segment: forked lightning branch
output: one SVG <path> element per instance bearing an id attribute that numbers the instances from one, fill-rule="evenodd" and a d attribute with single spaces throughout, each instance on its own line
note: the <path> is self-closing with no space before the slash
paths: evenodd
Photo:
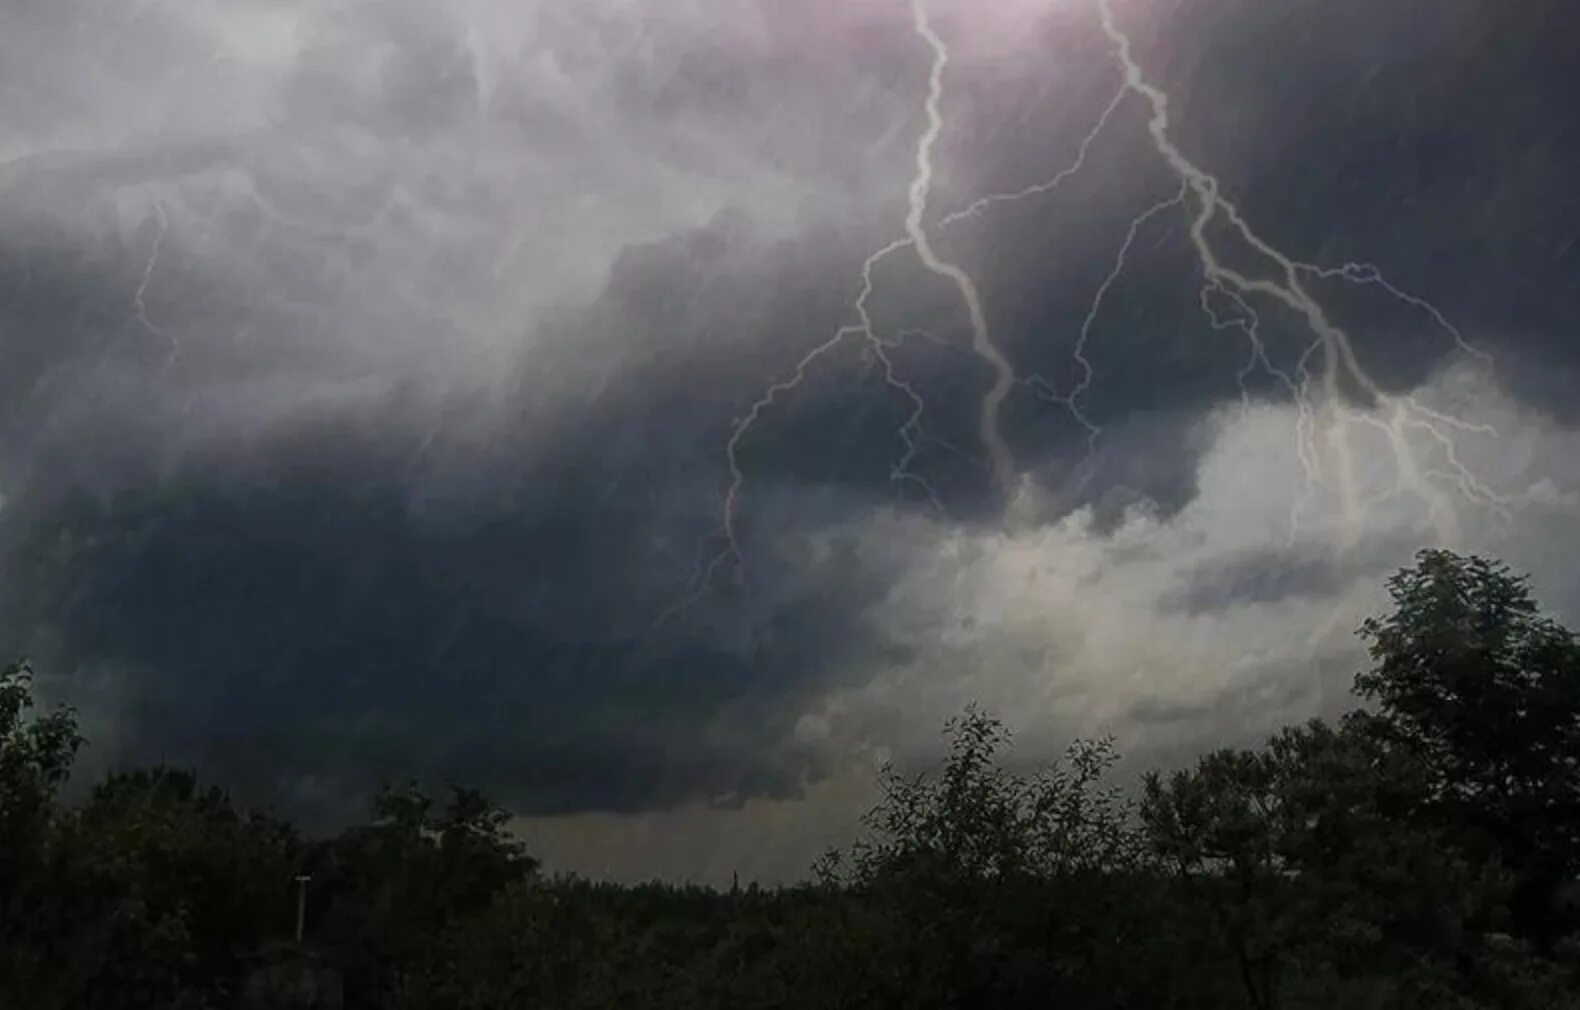
<path id="1" fill-rule="evenodd" d="M 1199 271 L 1201 308 L 1213 331 L 1238 331 L 1247 346 L 1245 362 L 1235 375 L 1244 402 L 1249 402 L 1249 378 L 1260 369 L 1279 385 L 1297 412 L 1294 451 L 1304 472 L 1304 487 L 1290 510 L 1289 539 L 1293 542 L 1320 489 L 1327 488 L 1338 502 L 1339 550 L 1354 546 L 1380 496 L 1364 492 L 1358 461 L 1358 433 L 1375 431 L 1386 444 L 1395 482 L 1381 497 L 1413 496 L 1425 507 L 1441 544 L 1454 545 L 1461 535 L 1461 509 L 1469 505 L 1505 515 L 1511 503 L 1465 465 L 1459 439 L 1468 434 L 1495 436 L 1494 430 L 1430 407 L 1416 397 L 1388 392 L 1369 372 L 1349 334 L 1333 320 L 1311 288 L 1316 279 L 1376 287 L 1423 314 L 1467 357 L 1490 367 L 1489 355 L 1472 345 L 1435 305 L 1388 282 L 1376 265 L 1355 262 L 1329 267 L 1298 260 L 1264 238 L 1225 192 L 1219 179 L 1183 153 L 1173 138 L 1169 96 L 1149 79 L 1110 0 L 1095 0 L 1098 25 L 1120 79 L 1116 90 L 1065 166 L 1048 178 L 1012 192 L 989 194 L 938 218 L 932 232 L 961 226 L 1011 205 L 1047 196 L 1084 170 L 1093 142 L 1133 105 L 1142 107 L 1150 147 L 1179 184 L 1177 190 L 1137 212 L 1076 333 L 1072 351 L 1076 379 L 1064 390 L 1039 373 L 1021 374 L 993 332 L 977 281 L 965 267 L 941 255 L 926 224 L 933 190 L 935 145 L 947 129 L 949 45 L 934 23 L 926 0 L 910 0 L 911 27 L 932 57 L 920 102 L 925 124 L 917 142 L 900 235 L 865 258 L 852 321 L 812 346 L 788 374 L 769 385 L 734 424 L 725 447 L 729 478 L 714 552 L 704 555 L 689 596 L 662 621 L 705 594 L 721 569 L 746 562 L 739 526 L 749 495 L 743 456 L 746 437 L 756 426 L 771 423 L 774 408 L 801 386 L 813 364 L 849 340 L 863 341 L 878 364 L 886 387 L 904 396 L 911 408 L 895 434 L 900 448 L 889 477 L 918 487 L 938 511 L 944 509 L 933 487 L 912 469 L 928 406 L 921 392 L 902 375 L 891 352 L 911 331 L 886 338 L 875 329 L 870 310 L 876 264 L 892 255 L 913 254 L 922 268 L 948 282 L 969 321 L 968 351 L 983 361 L 991 378 L 977 405 L 977 436 L 1004 501 L 1018 493 L 1022 473 L 1000 429 L 1004 403 L 1017 387 L 1062 408 L 1085 430 L 1088 461 L 1104 433 L 1082 404 L 1097 383 L 1090 357 L 1099 313 L 1123 271 L 1140 230 L 1169 213 L 1183 214 Z M 1263 339 L 1258 303 L 1281 306 L 1300 321 L 1309 339 L 1292 367 L 1279 367 Z M 1225 252 L 1209 234 L 1229 236 L 1253 255 L 1259 269 L 1253 274 L 1227 266 Z M 1357 405 L 1345 390 L 1361 392 L 1370 403 Z M 1214 295 L 1235 310 L 1229 315 L 1213 305 Z"/>

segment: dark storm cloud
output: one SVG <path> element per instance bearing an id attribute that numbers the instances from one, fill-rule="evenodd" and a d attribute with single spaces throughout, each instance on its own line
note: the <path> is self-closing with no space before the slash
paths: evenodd
<path id="1" fill-rule="evenodd" d="M 526 811 L 643 807 L 697 795 L 722 798 L 793 793 L 822 756 L 798 750 L 789 736 L 800 703 L 828 675 L 827 654 L 860 646 L 846 616 L 866 592 L 859 570 L 828 573 L 839 593 L 783 592 L 773 611 L 730 637 L 648 630 L 661 594 L 682 589 L 646 570 L 653 530 L 627 499 L 607 491 L 609 446 L 560 445 L 558 458 L 520 460 L 526 476 L 490 506 L 495 515 L 458 521 L 414 504 L 403 478 L 418 447 L 392 444 L 388 433 L 362 420 L 311 426 L 302 440 L 246 459 L 246 475 L 188 466 L 158 485 L 100 500 L 71 496 L 9 528 L 7 627 L 28 623 L 34 644 L 63 643 L 50 661 L 83 671 L 106 670 L 120 704 L 117 759 L 196 762 L 249 794 L 311 805 L 314 785 L 332 805 L 376 779 L 416 771 L 487 785 Z"/>
<path id="2" fill-rule="evenodd" d="M 1439 305 L 1470 339 L 1495 353 L 1501 378 L 1519 395 L 1573 423 L 1574 333 L 1580 332 L 1580 192 L 1572 182 L 1580 159 L 1580 129 L 1567 96 L 1580 90 L 1580 75 L 1566 54 L 1580 41 L 1580 10 L 1558 0 L 1522 5 L 1517 13 L 1481 0 L 1267 4 L 1230 0 L 1171 4 L 1115 3 L 1151 79 L 1171 93 L 1171 133 L 1189 157 L 1216 175 L 1262 235 L 1296 258 L 1333 266 L 1350 260 L 1375 262 L 1394 283 Z M 992 209 L 947 231 L 982 278 L 989 312 L 1018 365 L 1071 388 L 1075 334 L 1131 218 L 1174 189 L 1143 131 L 1143 103 L 1131 96 L 1093 146 L 1085 169 L 1049 194 Z M 1186 241 L 1181 211 L 1160 217 L 1138 236 L 1136 253 L 1092 331 L 1093 379 L 1087 401 L 1097 415 L 1122 416 L 1138 403 L 1165 409 L 1232 397 L 1247 347 L 1238 332 L 1214 332 L 1195 308 L 1199 268 Z M 1106 50 L 1062 21 L 1042 38 L 1046 61 L 957 69 L 958 128 L 945 139 L 948 190 L 959 204 L 984 191 L 1013 191 L 1049 178 L 1073 160 L 1076 140 L 1092 125 L 1119 82 Z M 1396 301 L 1376 287 L 1321 283 L 1312 288 L 1356 342 L 1365 365 L 1385 389 L 1409 391 L 1455 354 L 1454 340 L 1422 309 Z M 1274 304 L 1252 299 L 1266 323 L 1274 364 L 1291 367 L 1312 336 Z M 1277 400 L 1283 395 L 1264 375 L 1254 374 L 1251 392 Z M 1048 442 L 1039 431 L 1023 448 L 1033 459 Z"/>
<path id="3" fill-rule="evenodd" d="M 816 38 L 831 23 L 766 4 L 757 35 L 700 39 L 612 16 L 563 48 L 605 70 L 591 96 L 541 97 L 476 58 L 460 26 L 417 4 L 359 5 L 320 24 L 258 121 L 199 140 L 132 142 L 108 151 L 25 155 L 0 168 L 0 215 L 24 226 L 0 240 L 0 450 L 6 646 L 31 648 L 112 701 L 118 759 L 198 761 L 220 780 L 322 812 L 381 776 L 417 772 L 485 784 L 525 810 L 648 809 L 688 799 L 791 795 L 829 757 L 796 737 L 796 718 L 883 646 L 859 615 L 896 573 L 847 551 L 808 571 L 780 556 L 781 542 L 885 505 L 929 509 L 918 485 L 891 478 L 910 402 L 886 385 L 859 339 L 825 357 L 740 440 L 742 565 L 673 621 L 653 629 L 716 549 L 731 424 L 852 314 L 862 256 L 898 234 L 926 59 L 902 12 Z M 1351 0 L 1339 5 L 1191 4 L 1134 24 L 1174 103 L 1182 145 L 1223 180 L 1261 229 L 1302 257 L 1373 260 L 1496 347 L 1516 391 L 1571 420 L 1576 309 L 1572 122 L 1563 121 L 1562 32 L 1523 19 L 1491 23 L 1471 4 L 1371 19 Z M 1102 533 L 1140 502 L 1169 515 L 1197 495 L 1202 414 L 1239 398 L 1244 338 L 1211 327 L 1197 308 L 1198 274 L 1179 210 L 1143 229 L 1090 334 L 1084 414 L 1103 430 L 1093 449 L 1067 408 L 1018 388 L 1005 411 L 1009 440 L 1060 514 L 1091 505 Z M 1174 192 L 1130 99 L 1063 190 L 950 226 L 938 244 L 979 276 L 993 331 L 1021 372 L 1071 390 L 1081 323 L 1136 213 Z M 1090 23 L 1062 17 L 1023 61 L 952 63 L 934 219 L 977 195 L 1044 180 L 1066 164 L 1118 81 Z M 957 523 L 983 524 L 999 517 L 974 418 L 989 372 L 967 349 L 966 321 L 954 293 L 903 250 L 880 263 L 871 309 L 902 373 L 927 403 L 912 465 Z M 1413 309 L 1337 286 L 1322 289 L 1389 388 L 1424 381 L 1452 346 Z M 1297 558 L 1250 555 L 1194 570 L 1173 603 L 1190 613 L 1331 591 L 1349 579 Z M 518 314 L 511 289 L 573 261 L 597 262 L 592 296 Z M 1281 365 L 1306 345 L 1291 319 L 1258 304 Z M 682 189 L 717 185 L 723 216 L 671 209 Z M 1139 717 L 1223 722 L 1220 702 Z M 809 222 L 786 240 L 763 222 L 804 212 Z M 780 175 L 817 193 L 778 203 Z M 65 85 L 51 99 L 77 110 L 93 102 Z M 1250 377 L 1252 397 L 1283 398 L 1265 376 Z M 501 270 L 524 242 L 528 270 Z"/>
<path id="4" fill-rule="evenodd" d="M 1434 301 L 1474 339 L 1494 352 L 1515 392 L 1574 423 L 1575 334 L 1580 331 L 1580 190 L 1573 181 L 1580 162 L 1580 124 L 1569 96 L 1580 91 L 1580 72 L 1570 54 L 1580 42 L 1580 7 L 1558 0 L 1509 5 L 1473 0 L 1399 0 L 1385 5 L 1359 0 L 1269 5 L 1232 0 L 1178 4 L 1167 18 L 1130 20 L 1144 41 L 1138 53 L 1175 97 L 1173 108 L 1182 147 L 1219 172 L 1228 190 L 1270 238 L 1306 259 L 1332 264 L 1352 260 L 1377 262 L 1393 281 Z M 1385 314 L 1382 330 L 1368 327 L 1382 300 L 1360 291 L 1367 315 L 1347 314 L 1372 365 L 1393 388 L 1408 388 L 1450 343 L 1399 353 L 1401 314 Z M 1418 340 L 1430 321 L 1417 314 L 1412 328 Z"/>
<path id="5" fill-rule="evenodd" d="M 140 415 L 132 399 L 86 415 L 62 405 L 12 419 L 36 462 L 8 510 L 8 647 L 32 650 L 63 669 L 104 670 L 117 705 L 117 761 L 160 758 L 199 763 L 251 793 L 330 807 L 379 776 L 415 769 L 488 784 L 527 811 L 643 806 L 690 798 L 793 793 L 824 757 L 790 739 L 798 710 L 867 644 L 851 617 L 880 585 L 851 561 L 805 585 L 774 569 L 771 527 L 758 537 L 744 524 L 760 599 L 709 598 L 673 630 L 653 631 L 653 620 L 679 600 L 719 515 L 728 428 L 757 376 L 787 370 L 800 349 L 838 325 L 852 295 L 833 234 L 764 248 L 729 217 L 709 229 L 626 252 L 594 304 L 545 323 L 514 382 L 484 394 L 482 413 L 468 394 L 413 380 L 380 385 L 349 403 L 302 404 L 255 418 L 253 428 L 188 433 L 205 400 L 153 404 Z M 860 497 L 883 502 L 898 493 L 885 476 L 902 410 L 877 410 L 865 427 L 842 417 L 870 400 L 877 380 L 852 360 L 813 381 L 747 454 L 752 507 L 794 495 L 799 521 L 839 520 Z M 90 341 L 103 327 L 137 350 L 148 335 L 125 317 L 125 270 L 99 296 L 81 271 L 29 283 L 11 349 L 39 351 L 23 335 L 81 331 L 85 343 L 47 365 L 160 376 L 166 363 Z M 756 356 L 724 352 L 752 333 Z M 71 329 L 91 295 L 102 310 Z M 74 388 L 104 393 L 103 375 Z"/>
<path id="6" fill-rule="evenodd" d="M 414 769 L 492 785 L 526 811 L 645 806 L 691 797 L 792 793 L 824 757 L 791 739 L 797 713 L 873 642 L 853 620 L 882 578 L 850 561 L 810 582 L 775 563 L 773 539 L 786 526 L 839 522 L 860 504 L 916 501 L 888 477 L 908 403 L 887 402 L 859 341 L 814 374 L 741 445 L 749 599 L 710 595 L 671 630 L 651 631 L 654 618 L 681 599 L 719 517 L 728 430 L 767 375 L 787 374 L 797 357 L 848 318 L 859 251 L 835 233 L 766 246 L 728 216 L 702 231 L 626 251 L 594 303 L 544 322 L 516 376 L 479 411 L 466 394 L 413 381 L 376 386 L 349 403 L 301 404 L 253 418 L 253 427 L 190 435 L 193 413 L 222 407 L 190 398 L 125 307 L 138 262 L 104 270 L 103 293 L 84 270 L 53 272 L 20 288 L 13 350 L 38 352 L 26 334 L 80 334 L 81 347 L 54 342 L 50 370 L 78 368 L 77 397 L 119 368 L 161 382 L 177 402 L 121 400 L 86 414 L 61 403 L 12 419 L 36 463 L 7 512 L 14 594 L 6 606 L 9 646 L 43 651 L 64 669 L 107 670 L 118 705 L 117 761 L 160 758 L 199 763 L 254 794 L 331 806 L 377 777 Z M 986 483 L 969 456 L 938 444 L 918 457 L 946 501 L 969 501 Z M 949 398 L 960 353 L 922 341 L 909 363 L 923 380 L 932 354 L 940 414 L 957 411 L 962 442 L 975 382 Z M 302 381 L 312 381 L 307 360 L 286 358 Z"/>

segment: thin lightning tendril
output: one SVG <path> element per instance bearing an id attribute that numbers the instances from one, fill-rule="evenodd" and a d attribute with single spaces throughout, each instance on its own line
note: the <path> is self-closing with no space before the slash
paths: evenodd
<path id="1" fill-rule="evenodd" d="M 1457 327 L 1453 325 L 1435 305 L 1392 284 L 1383 277 L 1379 268 L 1372 264 L 1351 262 L 1335 268 L 1322 268 L 1307 264 L 1296 264 L 1297 268 L 1325 279 L 1339 278 L 1351 283 L 1379 286 L 1394 298 L 1429 314 L 1439 326 L 1451 336 L 1460 351 L 1479 360 L 1490 368 L 1495 362 L 1490 354 L 1468 341 Z"/>
<path id="2" fill-rule="evenodd" d="M 940 229 L 946 228 L 958 221 L 976 216 L 986 209 L 1001 203 L 1015 202 L 1029 197 L 1053 192 L 1083 168 L 1092 145 L 1105 128 L 1129 92 L 1127 88 L 1119 88 L 1092 128 L 1083 138 L 1078 148 L 1076 157 L 1071 164 L 1046 181 L 1029 186 L 1013 193 L 993 194 L 980 198 L 963 208 L 946 215 L 937 222 Z"/>
<path id="3" fill-rule="evenodd" d="M 915 389 L 898 376 L 889 353 L 891 347 L 879 337 L 873 325 L 868 304 L 874 289 L 873 270 L 882 259 L 912 243 L 906 238 L 892 242 L 867 257 L 862 266 L 862 287 L 854 305 L 859 322 L 841 327 L 828 339 L 813 348 L 798 361 L 790 376 L 771 385 L 734 424 L 726 450 L 731 479 L 725 498 L 722 531 L 728 547 L 708 568 L 709 575 L 725 560 L 743 560 L 737 529 L 738 506 L 745 478 L 740 466 L 739 449 L 745 435 L 777 400 L 802 384 L 810 367 L 849 338 L 858 336 L 865 340 L 875 359 L 883 366 L 886 385 L 900 392 L 911 401 L 912 411 L 899 433 L 905 452 L 891 471 L 891 479 L 912 481 L 920 486 L 934 503 L 938 501 L 936 493 L 924 480 L 907 469 L 916 454 L 916 438 L 925 402 Z"/>
<path id="4" fill-rule="evenodd" d="M 168 218 L 161 201 L 156 200 L 153 204 L 158 225 L 141 277 L 132 297 L 132 303 L 136 317 L 148 333 L 167 343 L 169 347 L 169 356 L 167 364 L 173 364 L 180 351 L 179 341 L 154 324 L 149 317 L 145 296 L 158 262 L 168 230 Z"/>
<path id="5" fill-rule="evenodd" d="M 1131 250 L 1142 228 L 1153 219 L 1169 209 L 1183 204 L 1188 188 L 1182 183 L 1177 195 L 1156 203 L 1132 219 L 1110 270 L 1098 288 L 1084 318 L 1071 356 L 1080 368 L 1080 377 L 1068 393 L 1058 394 L 1050 382 L 1040 375 L 1032 375 L 1022 381 L 1040 398 L 1063 405 L 1087 433 L 1087 448 L 1085 464 L 1090 464 L 1103 430 L 1082 410 L 1080 399 L 1092 386 L 1096 372 L 1086 352 L 1094 325 L 1108 295 L 1124 271 Z"/>
<path id="6" fill-rule="evenodd" d="M 898 375 L 889 352 L 897 343 L 880 338 L 872 322 L 868 303 L 874 291 L 873 270 L 882 259 L 912 244 L 910 239 L 897 239 L 869 255 L 861 266 L 862 285 L 854 306 L 858 322 L 840 327 L 832 335 L 803 355 L 788 376 L 770 385 L 734 424 L 725 450 L 730 479 L 725 495 L 720 526 L 711 536 L 722 537 L 725 546 L 704 563 L 700 563 L 689 594 L 655 620 L 655 629 L 691 606 L 707 592 L 717 571 L 727 563 L 742 564 L 745 558 L 739 541 L 738 514 L 745 478 L 740 461 L 740 446 L 747 433 L 780 398 L 801 386 L 811 366 L 854 336 L 865 340 L 874 359 L 883 367 L 885 384 L 908 398 L 913 408 L 898 432 L 904 451 L 891 470 L 891 480 L 915 483 L 941 512 L 943 507 L 933 487 L 923 478 L 907 469 L 917 453 L 921 419 L 926 403 L 917 390 Z"/>

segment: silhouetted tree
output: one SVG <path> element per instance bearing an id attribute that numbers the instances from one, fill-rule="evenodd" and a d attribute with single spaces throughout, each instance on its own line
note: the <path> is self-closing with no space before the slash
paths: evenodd
<path id="1" fill-rule="evenodd" d="M 413 783 L 400 788 L 384 788 L 373 801 L 373 822 L 350 829 L 319 847 L 309 860 L 318 908 L 313 927 L 320 942 L 332 950 L 346 972 L 347 1006 L 425 1006 L 444 971 L 442 934 L 462 917 L 480 912 L 507 887 L 532 875 L 538 864 L 506 829 L 508 814 L 474 790 L 453 787 L 450 802 L 441 810 Z"/>
<path id="2" fill-rule="evenodd" d="M 1334 725 L 1319 721 L 1280 730 L 1259 748 L 1214 750 L 1180 771 L 1145 776 L 1139 804 L 1108 783 L 1116 758 L 1112 740 L 1078 741 L 1055 763 L 1017 772 L 1003 723 L 973 707 L 945 726 L 950 748 L 940 768 L 906 776 L 885 768 L 882 795 L 855 844 L 818 862 L 813 883 L 790 888 L 626 886 L 540 876 L 501 809 L 477 791 L 453 786 L 440 802 L 414 785 L 380 791 L 367 822 L 309 842 L 276 818 L 247 812 L 191 772 L 159 767 L 113 773 L 72 809 L 57 800 L 81 740 L 69 709 L 34 715 L 28 666 L 0 668 L 0 1007 L 54 1010 L 233 1008 L 245 979 L 281 982 L 294 964 L 343 982 L 348 1009 L 483 1010 L 490 1008 L 921 1008 L 1066 1006 L 1195 1010 L 1353 1007 L 1357 1010 L 1567 1010 L 1580 1004 L 1571 894 L 1580 870 L 1580 649 L 1571 633 L 1540 614 L 1524 581 L 1494 562 L 1428 550 L 1390 582 L 1394 611 L 1362 626 L 1374 664 L 1355 679 L 1364 707 Z M 294 875 L 312 874 L 305 949 L 280 942 L 294 927 Z M 287 985 L 250 987 L 269 1005 Z M 248 972 L 254 952 L 277 974 Z"/>
<path id="3" fill-rule="evenodd" d="M 298 845 L 294 831 L 280 820 L 239 811 L 222 789 L 202 786 L 193 772 L 159 766 L 114 774 L 96 787 L 83 807 L 62 821 L 57 846 L 70 874 L 60 893 L 72 903 L 74 920 L 65 931 L 61 965 L 77 1006 L 204 1006 L 228 1004 L 240 989 L 249 955 L 264 942 L 283 935 L 291 920 L 290 876 Z"/>
<path id="4" fill-rule="evenodd" d="M 1373 728 L 1417 755 L 1430 771 L 1433 805 L 1463 847 L 1486 846 L 1516 875 L 1515 929 L 1549 954 L 1560 937 L 1580 926 L 1572 894 L 1580 868 L 1580 645 L 1574 634 L 1540 613 L 1525 578 L 1513 575 L 1502 563 L 1431 549 L 1389 581 L 1394 613 L 1366 621 L 1361 630 L 1376 665 L 1356 678 L 1356 692 L 1378 706 Z"/>
<path id="5" fill-rule="evenodd" d="M 48 936 L 43 927 L 51 910 L 53 874 L 50 846 L 59 789 L 68 777 L 75 754 L 82 743 L 73 711 L 64 707 L 41 716 L 30 715 L 34 705 L 31 690 L 33 670 L 26 660 L 0 667 L 0 1005 L 12 1005 L 48 972 Z"/>

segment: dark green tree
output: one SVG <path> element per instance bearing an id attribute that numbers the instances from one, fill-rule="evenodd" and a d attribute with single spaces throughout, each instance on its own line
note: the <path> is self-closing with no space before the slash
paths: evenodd
<path id="1" fill-rule="evenodd" d="M 13 861 L 25 859 L 38 850 L 53 816 L 58 792 L 68 777 L 76 753 L 82 743 L 73 710 L 63 707 L 40 717 L 28 714 L 35 707 L 31 689 L 34 673 L 26 660 L 0 667 L 0 874 L 5 874 Z"/>
<path id="2" fill-rule="evenodd" d="M 1085 1005 L 1118 1005 L 1160 997 L 1135 962 L 1141 950 L 1141 906 L 1128 899 L 1141 878 L 1140 847 L 1129 804 L 1104 778 L 1116 760 L 1112 741 L 1076 741 L 1062 759 L 1029 775 L 1012 772 L 1001 760 L 1011 736 L 998 720 L 973 708 L 946 726 L 951 748 L 941 771 L 907 776 L 885 769 L 882 800 L 866 819 L 868 833 L 846 853 L 830 853 L 818 867 L 824 882 L 844 887 L 851 907 L 868 907 L 878 914 L 859 919 L 875 973 L 893 972 L 893 987 L 877 1000 L 895 1006 L 1044 1005 L 1051 997 Z"/>
<path id="3" fill-rule="evenodd" d="M 1433 808 L 1470 853 L 1482 846 L 1515 875 L 1514 928 L 1548 954 L 1562 936 L 1580 927 L 1573 894 L 1580 871 L 1580 644 L 1573 633 L 1541 614 L 1525 577 L 1513 575 L 1502 563 L 1430 549 L 1388 582 L 1395 610 L 1362 626 L 1375 665 L 1355 678 L 1356 693 L 1375 704 L 1374 729 L 1419 757 L 1430 773 Z"/>
<path id="4" fill-rule="evenodd" d="M 82 741 L 73 711 L 63 707 L 43 715 L 33 715 L 32 668 L 25 660 L 0 667 L 0 1005 L 21 1005 L 12 999 L 23 994 L 50 969 L 43 954 L 46 938 L 39 913 L 51 909 L 51 832 L 58 814 L 57 799 Z"/>
<path id="5" fill-rule="evenodd" d="M 1278 801 L 1273 764 L 1257 752 L 1222 750 L 1203 756 L 1194 769 L 1177 772 L 1165 780 L 1155 774 L 1147 776 L 1141 814 L 1153 852 L 1197 900 L 1231 956 L 1249 1005 L 1260 1010 L 1278 1006 L 1282 980 L 1288 966 L 1288 934 L 1293 922 L 1284 898 L 1278 834 L 1275 829 Z"/>
<path id="6" fill-rule="evenodd" d="M 289 932 L 292 910 L 291 876 L 300 844 L 290 826 L 267 815 L 242 813 L 222 789 L 202 786 L 193 772 L 157 766 L 109 775 L 73 815 L 62 820 L 56 849 L 68 872 L 57 888 L 60 900 L 68 904 L 70 916 L 57 930 L 64 939 L 56 961 L 72 1006 L 218 1006 L 231 1004 L 244 979 L 248 957 L 265 943 Z"/>
<path id="7" fill-rule="evenodd" d="M 507 829 L 509 814 L 472 789 L 452 788 L 450 801 L 441 810 L 416 784 L 381 790 L 373 802 L 373 822 L 350 829 L 317 847 L 309 861 L 317 910 L 311 918 L 310 933 L 345 973 L 347 1006 L 416 1007 L 432 1005 L 454 965 L 446 959 L 445 932 L 467 917 L 481 912 L 511 885 L 530 878 L 538 864 Z"/>
<path id="8" fill-rule="evenodd" d="M 1319 721 L 1281 731 L 1259 750 L 1215 750 L 1184 771 L 1146 776 L 1141 811 L 1151 850 L 1182 887 L 1180 894 L 1232 965 L 1245 1005 L 1262 1009 L 1324 1000 L 1369 1005 L 1454 1005 L 1453 1001 L 1477 998 L 1485 987 L 1471 969 L 1486 952 L 1486 934 L 1497 922 L 1504 881 L 1495 867 L 1478 866 L 1453 849 L 1450 831 L 1425 815 L 1431 795 L 1429 770 L 1410 753 L 1390 746 L 1358 721 L 1348 720 L 1337 729 Z"/>

